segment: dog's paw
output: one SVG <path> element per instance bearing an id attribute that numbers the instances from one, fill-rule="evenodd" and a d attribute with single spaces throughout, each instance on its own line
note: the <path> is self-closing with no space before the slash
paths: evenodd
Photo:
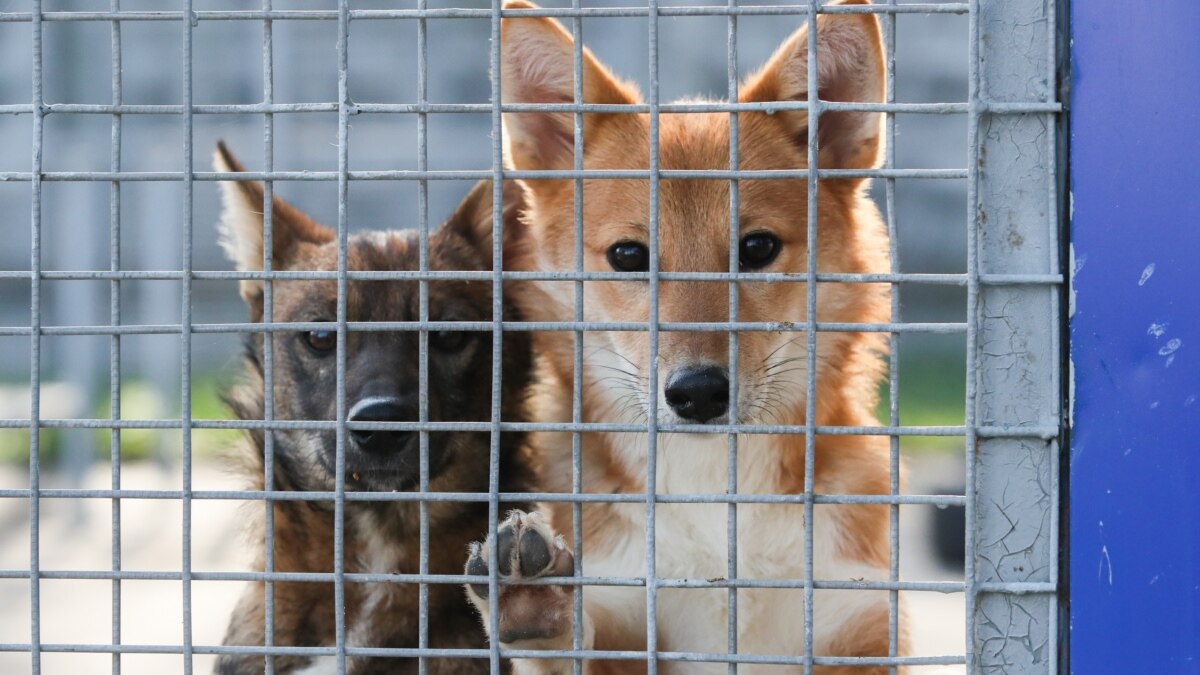
<path id="1" fill-rule="evenodd" d="M 531 579 L 545 577 L 564 577 L 573 575 L 573 557 L 560 536 L 556 536 L 538 514 L 513 511 L 497 530 L 497 574 L 503 580 Z M 558 585 L 499 585 L 497 598 L 500 622 L 496 633 L 501 643 L 510 644 L 518 641 L 551 639 L 567 634 L 571 627 L 572 615 L 571 588 Z M 472 544 L 465 574 L 486 577 L 490 572 L 490 541 Z M 468 597 L 487 623 L 489 615 L 489 588 L 487 584 L 467 584 Z"/>

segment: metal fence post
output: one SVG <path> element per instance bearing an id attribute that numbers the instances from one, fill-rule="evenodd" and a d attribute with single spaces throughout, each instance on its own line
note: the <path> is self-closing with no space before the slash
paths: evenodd
<path id="1" fill-rule="evenodd" d="M 1052 285 L 1004 286 L 980 285 L 980 276 L 996 274 L 1056 274 L 1059 258 L 1055 115 L 1044 113 L 993 115 L 988 108 L 992 102 L 1055 101 L 1056 13 L 1054 3 L 1041 0 L 978 0 L 972 13 L 972 40 L 968 228 L 969 322 L 976 327 L 968 341 L 968 404 L 967 663 L 970 672 L 1056 672 L 1058 562 L 1058 433 L 1022 438 L 986 433 L 989 427 L 1058 429 L 1061 417 L 1059 363 L 1059 287 Z M 1020 584 L 1026 592 L 995 591 L 989 587 L 997 583 Z"/>

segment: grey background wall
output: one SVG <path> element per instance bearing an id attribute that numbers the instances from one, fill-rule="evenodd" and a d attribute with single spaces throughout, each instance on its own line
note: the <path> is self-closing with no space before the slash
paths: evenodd
<path id="1" fill-rule="evenodd" d="M 901 266 L 905 272 L 965 271 L 965 180 L 901 180 L 897 186 Z M 966 100 L 966 18 L 952 15 L 898 15 L 897 99 L 911 103 Z M 47 270 L 108 269 L 109 255 L 109 184 L 101 182 L 47 182 L 43 189 L 43 268 Z M 201 21 L 194 31 L 194 103 L 254 103 L 262 100 L 262 28 L 257 21 Z M 44 96 L 48 103 L 111 103 L 110 22 L 45 22 Z M 412 102 L 416 100 L 416 23 L 407 19 L 351 23 L 349 91 L 356 102 Z M 179 269 L 184 216 L 179 183 L 142 181 L 121 186 L 122 268 L 152 270 Z M 662 101 L 692 95 L 725 96 L 725 17 L 660 19 Z M 335 21 L 275 21 L 274 30 L 276 102 L 332 102 L 337 98 Z M 429 100 L 436 102 L 488 102 L 488 22 L 484 20 L 429 20 Z M 124 103 L 181 104 L 181 28 L 176 22 L 125 22 L 122 24 Z M 48 171 L 107 171 L 110 157 L 110 116 L 50 114 L 44 122 L 44 168 Z M 350 164 L 354 170 L 417 168 L 416 121 L 413 115 L 359 115 L 351 119 Z M 899 167 L 961 168 L 965 152 L 966 119 L 961 116 L 900 115 L 897 119 L 896 158 Z M 336 169 L 336 113 L 275 115 L 275 166 L 282 170 Z M 125 171 L 179 170 L 183 161 L 182 117 L 178 115 L 125 115 L 121 164 Z M 447 114 L 429 116 L 429 164 L 432 169 L 487 168 L 490 162 L 488 114 Z M 73 382 L 86 393 L 107 388 L 108 340 L 104 337 L 57 337 L 44 339 L 43 378 Z M 352 182 L 348 212 L 353 229 L 414 227 L 417 217 L 415 182 Z M 594 19 L 584 21 L 585 42 L 615 71 L 645 87 L 647 68 L 646 19 Z M 252 170 L 263 166 L 263 123 L 260 115 L 197 115 L 194 119 L 194 169 L 207 171 L 216 139 L 226 139 Z M 48 281 L 43 283 L 43 323 L 82 325 L 108 322 L 108 281 Z M 123 377 L 147 379 L 172 400 L 178 400 L 178 337 L 132 336 L 123 339 Z M 30 183 L 0 181 L 0 269 L 27 270 L 30 264 Z M 0 104 L 29 103 L 31 86 L 30 24 L 0 22 Z M 179 283 L 166 281 L 122 282 L 123 323 L 168 323 L 180 320 Z M 216 184 L 202 181 L 195 188 L 193 243 L 196 270 L 230 269 L 216 245 L 215 230 L 219 204 Z M 803 20 L 799 17 L 744 17 L 738 21 L 741 71 L 749 73 Z M 905 320 L 962 320 L 965 300 L 957 289 L 905 285 L 902 296 Z M 233 282 L 194 282 L 194 321 L 240 321 L 245 316 Z M 0 171 L 30 171 L 31 115 L 0 115 Z M 336 222 L 336 185 L 322 182 L 280 183 L 277 192 L 324 222 Z M 237 335 L 196 335 L 192 345 L 196 373 L 225 372 L 235 362 Z M 0 279 L 0 325 L 29 324 L 29 282 Z M 0 338 L 0 382 L 28 382 L 28 338 Z M 430 186 L 430 219 L 436 224 L 468 189 L 467 183 L 434 181 Z M 44 0 L 43 10 L 108 10 L 108 0 Z M 955 341 L 911 337 L 913 353 L 955 354 Z M 260 3 L 235 0 L 195 0 L 194 9 L 256 9 Z M 334 0 L 275 0 L 275 9 L 334 9 Z M 181 3 L 164 0 L 122 0 L 122 10 L 178 9 Z M 412 7 L 414 2 L 355 0 L 354 9 Z M 430 1 L 429 7 L 487 7 L 480 0 Z M 0 11 L 29 11 L 26 0 L 0 0 Z M 584 7 L 631 3 L 587 0 Z M 685 0 L 660 4 L 715 4 L 707 0 Z"/>

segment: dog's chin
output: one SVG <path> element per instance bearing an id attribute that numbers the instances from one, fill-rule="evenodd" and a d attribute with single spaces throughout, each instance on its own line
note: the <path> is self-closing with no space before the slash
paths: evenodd
<path id="1" fill-rule="evenodd" d="M 409 491 L 419 489 L 421 476 L 418 439 L 414 436 L 396 447 L 380 452 L 367 453 L 353 447 L 347 448 L 345 466 L 345 489 L 353 491 Z M 445 470 L 446 462 L 444 443 L 434 442 L 432 438 L 428 448 L 428 480 L 433 481 Z M 321 459 L 332 483 L 334 478 L 335 456 L 331 451 Z"/>
<path id="2" fill-rule="evenodd" d="M 368 491 L 391 492 L 410 491 L 419 488 L 419 471 L 364 470 L 360 471 L 347 472 L 346 479 L 346 489 L 352 491 Z"/>

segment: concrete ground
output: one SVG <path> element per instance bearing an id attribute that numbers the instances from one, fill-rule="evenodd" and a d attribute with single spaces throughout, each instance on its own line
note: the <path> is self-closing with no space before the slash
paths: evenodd
<path id="1" fill-rule="evenodd" d="M 101 499 L 68 500 L 43 498 L 40 509 L 40 570 L 110 570 L 112 565 L 112 501 Z M 40 586 L 40 638 L 43 643 L 112 644 L 112 582 L 107 580 L 42 580 Z M 179 571 L 183 554 L 181 503 L 177 500 L 121 500 L 121 565 L 124 570 Z M 183 633 L 183 593 L 180 581 L 126 581 L 121 582 L 120 643 L 148 645 L 180 644 Z M 248 548 L 236 534 L 245 508 L 262 508 L 235 501 L 193 501 L 191 551 L 193 571 L 226 571 L 247 569 Z M 962 654 L 964 638 L 962 594 L 906 593 L 915 656 Z M 961 580 L 963 571 L 944 568 L 932 553 L 930 527 L 934 507 L 906 507 L 901 508 L 901 578 L 905 580 Z M 191 630 L 194 645 L 219 644 L 242 582 L 193 582 L 191 590 Z M 0 499 L 0 570 L 27 570 L 30 563 L 29 503 L 24 499 Z M 31 631 L 31 589 L 27 579 L 0 578 L 0 643 L 29 643 Z M 106 654 L 42 653 L 42 673 L 81 675 L 113 672 L 113 656 Z M 142 462 L 122 467 L 122 486 L 127 489 L 180 489 L 181 469 Z M 909 462 L 909 491 L 919 493 L 952 484 L 959 465 L 952 459 L 922 459 Z M 121 672 L 126 675 L 158 675 L 183 672 L 180 655 L 123 654 L 120 658 Z M 196 463 L 192 475 L 194 489 L 238 489 L 238 480 L 224 472 L 220 465 L 210 460 Z M 0 673 L 29 673 L 29 654 L 0 651 Z M 28 487 L 28 473 L 12 467 L 0 468 L 0 489 Z M 108 465 L 97 465 L 85 478 L 85 487 L 102 488 L 112 486 Z M 196 655 L 193 660 L 195 673 L 211 673 L 213 656 Z M 42 476 L 42 488 L 66 487 L 59 476 Z M 960 668 L 914 668 L 913 673 L 962 673 Z"/>

